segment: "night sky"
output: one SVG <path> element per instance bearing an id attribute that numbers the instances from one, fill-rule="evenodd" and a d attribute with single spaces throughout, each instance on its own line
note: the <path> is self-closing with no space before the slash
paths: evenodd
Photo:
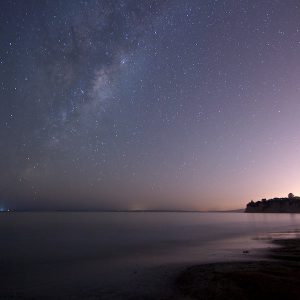
<path id="1" fill-rule="evenodd" d="M 231 209 L 244 207 L 248 201 L 300 192 L 300 1 L 198 1 L 194 0 L 150 1 L 127 0 L 103 1 L 30 1 L 13 1 L 1 0 L 0 8 L 0 206 L 17 209 Z"/>

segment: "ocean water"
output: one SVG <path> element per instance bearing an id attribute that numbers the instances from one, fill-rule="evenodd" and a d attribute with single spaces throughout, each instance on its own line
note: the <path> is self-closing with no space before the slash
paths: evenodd
<path id="1" fill-rule="evenodd" d="M 141 212 L 136 213 L 116 212 L 67 212 L 29 213 L 0 213 L 0 299 L 132 299 L 133 295 L 151 294 L 165 286 L 171 281 L 177 272 L 188 265 L 219 261 L 227 261 L 257 259 L 260 250 L 270 246 L 267 242 L 269 236 L 287 232 L 297 235 L 300 227 L 300 215 L 292 214 L 256 214 L 234 213 L 171 213 Z M 244 250 L 250 250 L 249 255 L 245 255 Z"/>

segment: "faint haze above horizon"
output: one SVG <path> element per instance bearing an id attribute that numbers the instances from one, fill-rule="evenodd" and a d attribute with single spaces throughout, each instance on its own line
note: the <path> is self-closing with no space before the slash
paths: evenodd
<path id="1" fill-rule="evenodd" d="M 300 83 L 300 1 L 198 1 L 194 0 L 150 1 L 125 0 L 45 1 L 22 1 L 2 0 L 0 6 L 0 206 L 15 209 L 147 209 L 220 210 L 243 208 L 250 201 L 264 198 L 285 197 L 290 191 L 299 196 L 300 138 Z"/>

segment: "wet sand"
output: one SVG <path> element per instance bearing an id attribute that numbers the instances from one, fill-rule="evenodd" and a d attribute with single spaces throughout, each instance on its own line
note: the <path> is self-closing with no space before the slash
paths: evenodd
<path id="1" fill-rule="evenodd" d="M 264 260 L 245 262 L 231 262 L 207 264 L 189 267 L 179 275 L 175 282 L 178 293 L 178 299 L 188 300 L 197 299 L 295 299 L 299 299 L 300 295 L 300 239 L 278 239 L 271 242 L 280 247 L 271 247 L 268 252 Z"/>

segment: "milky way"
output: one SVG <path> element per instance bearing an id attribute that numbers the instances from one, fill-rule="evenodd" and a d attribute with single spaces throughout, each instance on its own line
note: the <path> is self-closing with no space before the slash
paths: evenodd
<path id="1" fill-rule="evenodd" d="M 98 209 L 153 209 L 162 208 L 197 209 L 238 208 L 252 198 L 284 195 L 289 192 L 300 193 L 298 181 L 300 138 L 299 133 L 300 89 L 300 8 L 297 1 L 162 1 L 1 1 L 0 6 L 0 67 L 1 103 L 0 146 L 1 160 L 0 205 L 18 209 L 71 209 L 75 208 Z"/>

